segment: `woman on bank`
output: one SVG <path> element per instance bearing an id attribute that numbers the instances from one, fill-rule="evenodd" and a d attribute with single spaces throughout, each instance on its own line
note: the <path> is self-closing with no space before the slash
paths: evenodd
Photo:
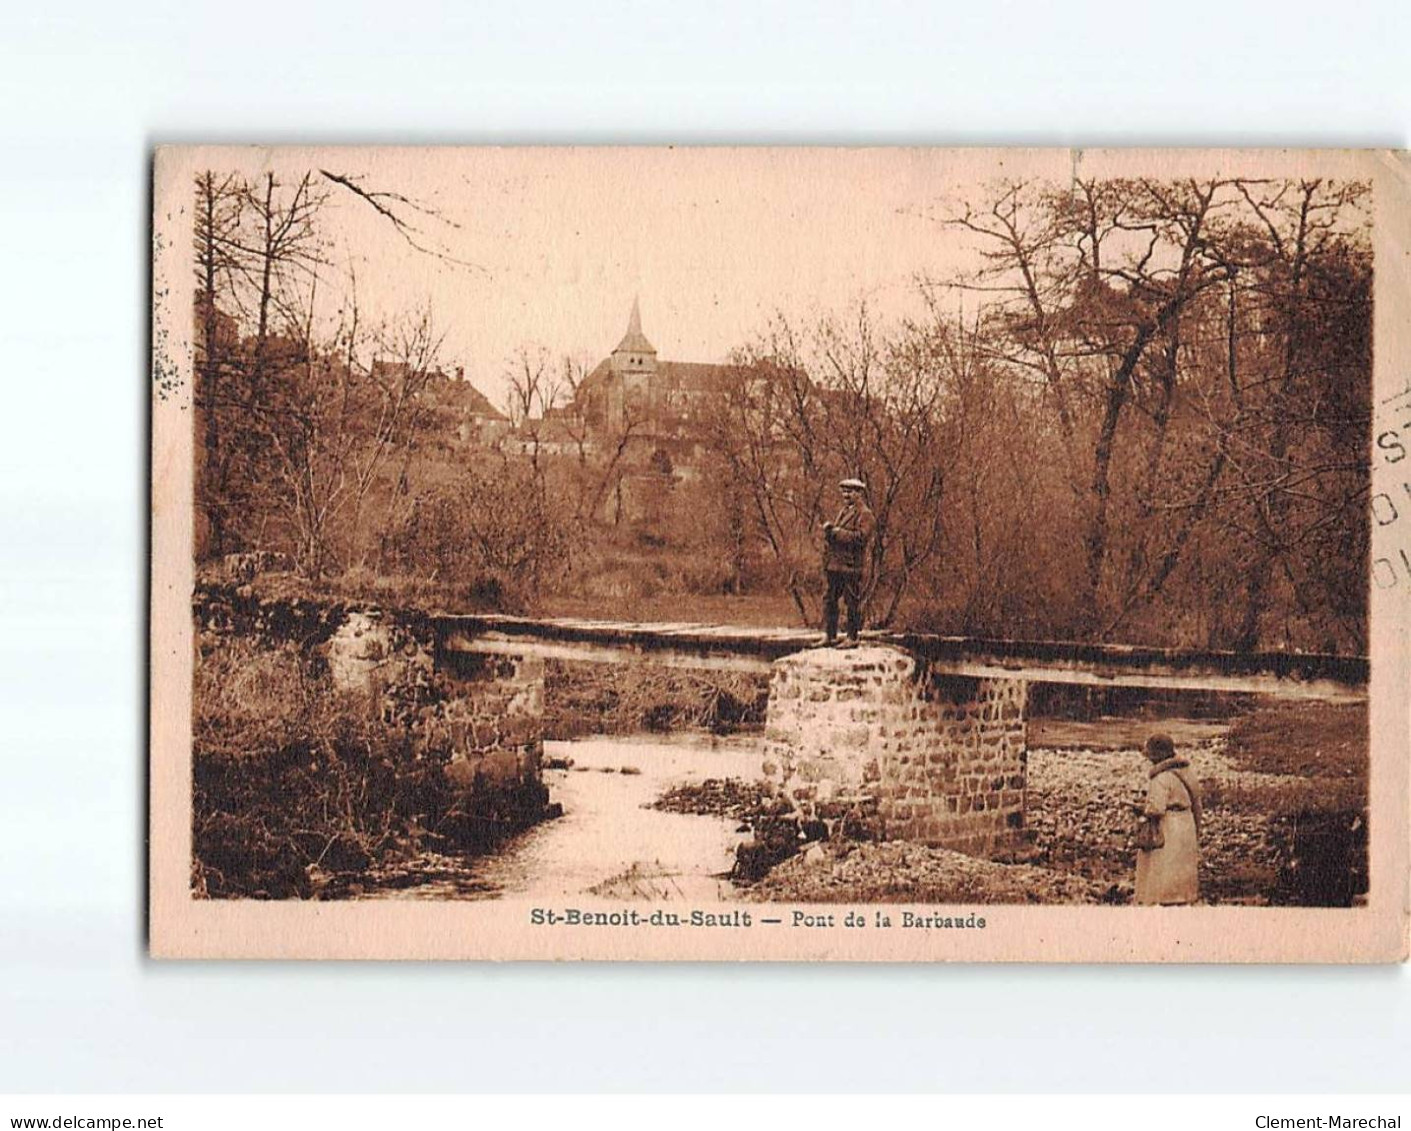
<path id="1" fill-rule="evenodd" d="M 1145 755 L 1150 763 L 1146 795 L 1137 829 L 1136 903 L 1170 905 L 1195 903 L 1198 898 L 1198 842 L 1201 820 L 1199 796 L 1187 759 L 1176 754 L 1173 741 L 1167 734 L 1154 734 L 1146 742 Z"/>

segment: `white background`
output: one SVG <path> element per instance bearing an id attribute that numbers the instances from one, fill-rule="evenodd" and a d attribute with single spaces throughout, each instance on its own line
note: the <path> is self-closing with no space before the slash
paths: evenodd
<path id="1" fill-rule="evenodd" d="M 1411 1086 L 1411 979 L 1405 969 L 901 968 L 157 965 L 143 957 L 147 232 L 149 147 L 161 141 L 1315 144 L 1406 145 L 1411 108 L 1406 4 L 1198 3 L 741 4 L 399 3 L 228 3 L 221 7 L 185 3 L 8 5 L 0 16 L 0 909 L 0 1091 L 405 1090 L 625 1088 L 1095 1090 L 1390 1090 Z"/>

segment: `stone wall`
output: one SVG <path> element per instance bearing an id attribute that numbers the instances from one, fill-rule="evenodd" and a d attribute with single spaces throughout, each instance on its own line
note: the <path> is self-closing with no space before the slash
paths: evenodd
<path id="1" fill-rule="evenodd" d="M 1019 680 L 961 678 L 934 673 L 906 652 L 888 647 L 866 647 L 848 650 L 822 649 L 788 655 L 774 664 L 767 719 L 765 774 L 805 818 L 835 822 L 849 819 L 887 839 L 907 839 L 983 855 L 1017 840 L 1023 825 L 1026 751 L 1025 728 L 1026 682 Z"/>
<path id="2" fill-rule="evenodd" d="M 442 715 L 431 722 L 442 731 L 438 738 L 449 744 L 452 754 L 445 773 L 460 785 L 534 783 L 541 780 L 544 682 L 544 661 L 536 656 L 460 654 L 443 657 L 441 670 L 454 686 L 456 694 L 445 701 Z"/>
<path id="3" fill-rule="evenodd" d="M 525 787 L 541 780 L 544 664 L 538 657 L 457 653 L 435 657 L 433 643 L 411 635 L 396 620 L 376 611 L 353 611 L 328 641 L 326 653 L 334 686 L 361 697 L 389 723 L 403 716 L 418 733 L 423 748 L 447 756 L 445 774 L 451 782 L 470 790 Z M 434 680 L 437 684 L 432 704 L 419 692 Z"/>

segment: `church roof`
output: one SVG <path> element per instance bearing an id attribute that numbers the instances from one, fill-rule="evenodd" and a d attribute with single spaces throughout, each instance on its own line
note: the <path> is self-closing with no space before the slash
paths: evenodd
<path id="1" fill-rule="evenodd" d="M 611 376 L 611 361 L 605 357 L 589 373 L 580 383 L 578 387 L 578 396 L 584 394 L 605 384 Z"/>
<path id="2" fill-rule="evenodd" d="M 664 387 L 674 389 L 712 391 L 721 388 L 723 382 L 743 371 L 736 365 L 662 360 L 657 363 L 655 372 L 657 378 Z M 579 394 L 583 395 L 604 385 L 612 375 L 611 361 L 603 358 L 584 379 L 579 386 Z"/>
<path id="3" fill-rule="evenodd" d="M 627 352 L 656 354 L 655 348 L 645 336 L 642 330 L 638 300 L 634 299 L 627 331 L 623 338 L 613 352 L 619 353 Z"/>
<path id="4" fill-rule="evenodd" d="M 487 397 L 462 375 L 452 376 L 438 371 L 431 374 L 426 386 L 427 397 L 434 405 L 459 408 L 469 414 L 496 420 L 506 419 Z"/>
<path id="5" fill-rule="evenodd" d="M 670 388 L 704 391 L 717 391 L 730 378 L 743 371 L 736 365 L 670 361 L 664 361 L 658 364 L 658 372 Z"/>

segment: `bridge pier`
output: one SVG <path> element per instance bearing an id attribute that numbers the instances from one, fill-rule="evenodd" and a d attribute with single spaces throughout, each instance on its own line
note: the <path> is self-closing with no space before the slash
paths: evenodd
<path id="1" fill-rule="evenodd" d="M 446 729 L 452 756 L 445 770 L 447 776 L 465 787 L 487 782 L 499 786 L 541 783 L 544 678 L 544 663 L 539 657 L 520 655 L 492 655 L 459 653 L 441 657 L 441 671 L 452 681 L 457 693 L 446 705 L 441 725 Z"/>
<path id="2" fill-rule="evenodd" d="M 850 814 L 887 839 L 904 839 L 983 855 L 1016 841 L 1023 826 L 1026 771 L 1025 721 L 1028 682 L 1020 678 L 971 677 L 941 674 L 902 649 L 870 646 L 849 650 L 810 650 L 783 657 L 773 665 L 767 718 L 765 774 L 806 819 L 839 820 Z"/>
<path id="3" fill-rule="evenodd" d="M 333 686 L 360 699 L 368 710 L 389 722 L 400 716 L 413 727 L 424 750 L 445 756 L 445 777 L 469 794 L 509 796 L 531 816 L 546 798 L 541 782 L 544 676 L 544 660 L 532 655 L 440 651 L 407 624 L 377 611 L 349 611 L 327 643 L 326 654 Z M 439 682 L 436 695 L 428 694 L 434 671 Z"/>

